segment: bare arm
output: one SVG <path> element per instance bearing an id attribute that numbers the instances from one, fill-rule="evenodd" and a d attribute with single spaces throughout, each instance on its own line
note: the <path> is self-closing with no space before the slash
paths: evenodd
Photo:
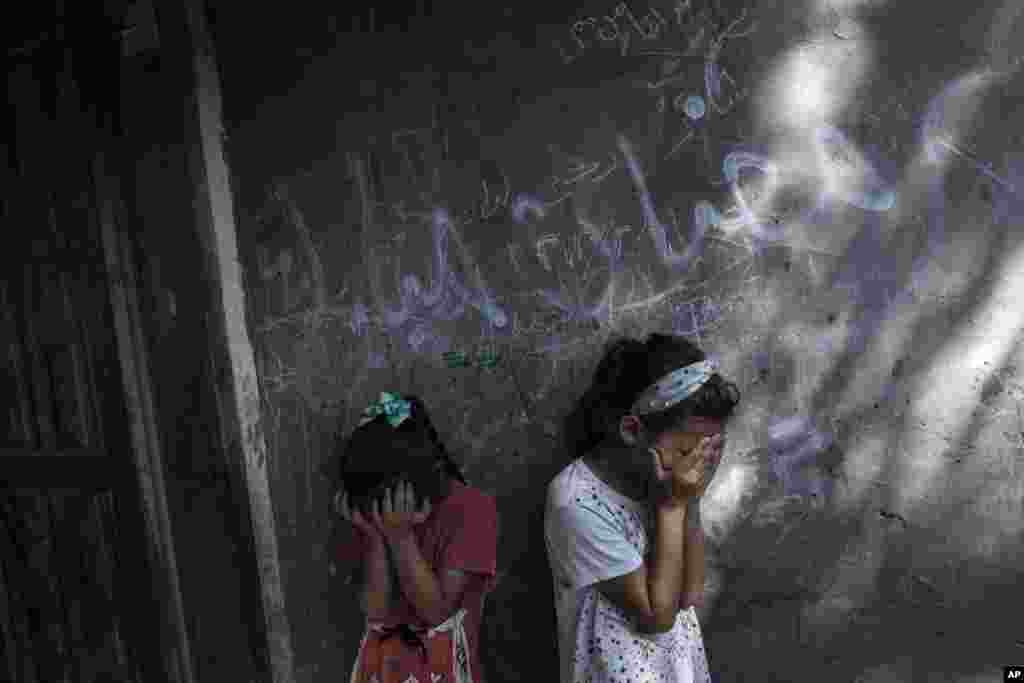
<path id="1" fill-rule="evenodd" d="M 347 496 L 340 491 L 334 500 L 338 513 L 352 524 L 353 530 L 362 533 L 367 545 L 360 564 L 355 573 L 360 605 L 368 619 L 382 619 L 394 604 L 397 591 L 393 590 L 393 585 L 396 581 L 395 574 L 384 537 L 366 520 L 358 509 L 354 509 L 348 504 Z"/>
<path id="2" fill-rule="evenodd" d="M 687 556 L 687 516 L 704 487 L 704 465 L 707 453 L 718 445 L 718 439 L 706 439 L 673 468 L 670 482 L 670 491 L 654 503 L 655 524 L 653 557 L 649 567 L 645 564 L 633 572 L 597 584 L 603 595 L 624 612 L 633 617 L 640 633 L 663 633 L 672 629 L 682 602 L 687 573 L 685 567 Z"/>
<path id="3" fill-rule="evenodd" d="M 406 598 L 421 618 L 432 626 L 442 623 L 450 617 L 460 605 L 464 591 L 473 575 L 454 570 L 445 571 L 439 576 L 423 556 L 413 536 L 409 535 L 394 540 L 391 545 L 401 589 Z"/>
<path id="4" fill-rule="evenodd" d="M 692 498 L 688 503 L 688 515 L 685 545 L 686 549 L 685 554 L 686 578 L 684 584 L 684 593 L 680 609 L 684 610 L 692 606 L 702 610 L 704 606 L 705 555 L 705 542 L 700 507 L 700 502 L 704 492 L 714 475 L 720 462 L 725 445 L 725 435 L 721 434 L 716 444 L 711 448 L 710 457 L 711 470 L 707 474 L 701 496 Z"/>
<path id="5" fill-rule="evenodd" d="M 362 581 L 360 593 L 360 603 L 368 619 L 382 619 L 388 613 L 394 602 L 394 597 L 392 589 L 392 570 L 387 547 L 383 540 L 378 538 L 372 541 L 364 557 L 362 569 Z"/>
<path id="6" fill-rule="evenodd" d="M 650 566 L 643 565 L 633 572 L 599 583 L 598 587 L 602 594 L 637 622 L 637 630 L 643 633 L 665 633 L 673 627 L 683 591 L 685 547 L 686 506 L 659 508 L 655 514 L 655 533 L 653 559 Z"/>
<path id="7" fill-rule="evenodd" d="M 385 490 L 382 514 L 376 503 L 371 514 L 374 526 L 379 530 L 394 563 L 400 592 L 404 595 L 420 618 L 433 626 L 444 622 L 460 606 L 466 586 L 474 578 L 466 573 L 458 571 L 445 571 L 439 575 L 421 553 L 412 528 L 424 522 L 429 515 L 430 509 L 429 501 L 424 501 L 423 511 L 417 511 L 412 488 L 407 482 L 401 482 L 394 491 Z"/>
<path id="8" fill-rule="evenodd" d="M 699 608 L 703 607 L 704 575 L 705 565 L 704 548 L 704 537 L 700 513 L 699 499 L 692 499 L 688 506 L 686 530 L 685 535 L 685 576 L 683 592 L 679 609 L 684 610 L 692 606 Z"/>

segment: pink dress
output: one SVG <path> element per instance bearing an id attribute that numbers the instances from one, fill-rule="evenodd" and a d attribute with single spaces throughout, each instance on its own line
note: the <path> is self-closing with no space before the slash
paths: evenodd
<path id="1" fill-rule="evenodd" d="M 474 575 L 465 592 L 460 609 L 447 621 L 432 628 L 420 619 L 404 596 L 400 596 L 396 606 L 388 618 L 378 622 L 368 621 L 351 678 L 352 683 L 480 683 L 484 680 L 478 654 L 480 624 L 485 596 L 493 587 L 496 574 L 497 512 L 494 498 L 472 487 L 453 480 L 450 495 L 435 507 L 428 519 L 414 531 L 419 549 L 437 573 L 447 570 L 460 570 Z M 346 565 L 364 552 L 365 542 L 360 532 L 337 546 L 338 559 Z"/>

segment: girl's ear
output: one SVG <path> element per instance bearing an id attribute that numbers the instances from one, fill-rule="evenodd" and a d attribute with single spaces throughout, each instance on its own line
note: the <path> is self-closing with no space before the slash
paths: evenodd
<path id="1" fill-rule="evenodd" d="M 637 416 L 628 414 L 621 418 L 619 426 L 620 436 L 625 443 L 630 446 L 637 446 L 643 444 L 646 436 L 644 427 Z"/>

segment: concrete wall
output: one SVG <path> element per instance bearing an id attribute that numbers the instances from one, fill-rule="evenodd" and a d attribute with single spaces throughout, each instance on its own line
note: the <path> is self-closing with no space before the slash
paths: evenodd
<path id="1" fill-rule="evenodd" d="M 335 432 L 349 431 L 366 402 L 388 387 L 422 394 L 474 484 L 497 496 L 502 518 L 499 586 L 486 605 L 483 658 L 491 681 L 555 681 L 554 611 L 541 527 L 545 486 L 568 459 L 557 447 L 558 422 L 587 384 L 602 343 L 613 334 L 668 330 L 691 336 L 716 355 L 745 394 L 724 461 L 703 505 L 708 542 L 708 607 L 700 617 L 717 681 L 996 681 L 1003 665 L 1024 660 L 1021 625 L 1024 468 L 1020 332 L 1022 324 L 1019 221 L 1024 207 L 1024 147 L 1020 131 L 1024 14 L 1017 3 L 845 2 L 650 2 L 475 11 L 440 7 L 398 29 L 383 16 L 357 18 L 297 12 L 288 19 L 220 4 L 214 17 L 242 215 L 240 227 L 253 336 L 258 347 L 272 481 L 300 681 L 337 680 L 348 673 L 362 630 L 355 600 L 330 572 L 326 486 L 318 476 Z M 450 352 L 463 352 L 471 367 L 452 367 Z"/>

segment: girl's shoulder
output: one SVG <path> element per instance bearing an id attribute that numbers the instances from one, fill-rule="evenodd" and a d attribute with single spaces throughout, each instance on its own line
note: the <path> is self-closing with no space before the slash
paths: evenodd
<path id="1" fill-rule="evenodd" d="M 568 505 L 578 497 L 580 493 L 590 482 L 587 477 L 588 471 L 582 458 L 577 458 L 561 470 L 548 484 L 548 500 L 549 506 L 561 506 Z"/>
<path id="2" fill-rule="evenodd" d="M 471 485 L 465 484 L 453 479 L 448 496 L 442 502 L 440 506 L 458 511 L 463 514 L 470 513 L 477 511 L 481 512 L 496 509 L 496 501 L 495 497 Z"/>

